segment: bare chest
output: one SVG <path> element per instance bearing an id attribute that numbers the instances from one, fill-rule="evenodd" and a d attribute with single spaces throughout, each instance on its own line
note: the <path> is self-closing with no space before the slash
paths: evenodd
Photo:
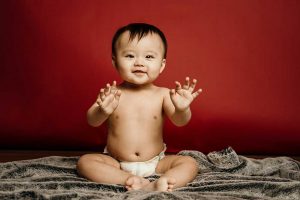
<path id="1" fill-rule="evenodd" d="M 162 118 L 162 113 L 163 97 L 159 95 L 151 94 L 146 94 L 134 95 L 126 94 L 122 96 L 121 97 L 119 104 L 117 108 L 114 112 L 112 116 L 115 119 L 122 119 L 126 121 L 129 120 L 142 121 L 151 119 L 152 120 L 158 120 Z"/>

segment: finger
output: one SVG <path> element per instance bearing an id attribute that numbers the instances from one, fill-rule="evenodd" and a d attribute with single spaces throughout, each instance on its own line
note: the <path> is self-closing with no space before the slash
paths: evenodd
<path id="1" fill-rule="evenodd" d="M 121 90 L 117 90 L 115 94 L 115 98 L 118 102 L 119 101 L 121 94 Z"/>
<path id="2" fill-rule="evenodd" d="M 193 98 L 196 98 L 202 91 L 202 89 L 200 89 L 198 90 L 192 94 Z"/>
<path id="3" fill-rule="evenodd" d="M 189 91 L 192 93 L 194 91 L 197 81 L 198 80 L 194 79 L 193 80 L 190 86 Z"/>
<path id="4" fill-rule="evenodd" d="M 102 105 L 102 101 L 99 99 L 97 99 L 96 104 L 97 102 L 98 106 L 101 106 Z"/>
<path id="5" fill-rule="evenodd" d="M 105 98 L 105 96 L 104 89 L 102 88 L 100 91 L 100 98 L 103 102 Z"/>
<path id="6" fill-rule="evenodd" d="M 112 87 L 116 87 L 116 81 L 113 81 L 113 83 Z"/>
<path id="7" fill-rule="evenodd" d="M 106 86 L 106 87 L 104 92 L 106 96 L 110 94 L 110 85 L 109 82 Z"/>
<path id="8" fill-rule="evenodd" d="M 180 82 L 176 81 L 175 82 L 176 86 L 176 90 L 181 90 L 182 88 Z"/>
<path id="9" fill-rule="evenodd" d="M 190 78 L 188 77 L 186 77 L 185 82 L 184 86 L 183 84 L 183 89 L 184 89 L 188 90 L 190 85 Z"/>
<path id="10" fill-rule="evenodd" d="M 113 83 L 111 87 L 111 93 L 115 93 L 117 89 L 116 85 L 116 81 L 113 81 Z"/>

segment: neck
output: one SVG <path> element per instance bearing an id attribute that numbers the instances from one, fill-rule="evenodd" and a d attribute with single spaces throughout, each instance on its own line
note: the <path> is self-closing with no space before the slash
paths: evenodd
<path id="1" fill-rule="evenodd" d="M 151 83 L 142 85 L 138 85 L 128 82 L 125 81 L 121 83 L 120 86 L 125 89 L 134 90 L 144 90 L 151 89 L 154 85 Z"/>

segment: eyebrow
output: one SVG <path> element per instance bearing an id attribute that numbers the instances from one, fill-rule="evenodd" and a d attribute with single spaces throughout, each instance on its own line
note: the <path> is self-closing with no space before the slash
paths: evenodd
<path id="1" fill-rule="evenodd" d="M 134 52 L 134 50 L 128 49 L 126 50 L 121 51 L 121 54 L 126 54 L 127 53 Z M 159 53 L 155 51 L 149 50 L 150 51 L 145 51 L 146 55 L 147 53 L 151 53 L 155 55 L 159 55 Z"/>
<path id="2" fill-rule="evenodd" d="M 155 51 L 146 51 L 146 53 L 154 53 L 152 54 L 157 55 L 159 54 Z"/>

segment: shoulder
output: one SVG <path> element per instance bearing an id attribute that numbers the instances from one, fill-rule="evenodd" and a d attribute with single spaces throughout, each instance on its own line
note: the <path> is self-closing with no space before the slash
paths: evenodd
<path id="1" fill-rule="evenodd" d="M 157 87 L 156 90 L 157 92 L 164 96 L 168 95 L 170 90 L 170 89 L 163 87 Z"/>
<path id="2" fill-rule="evenodd" d="M 159 87 L 158 86 L 157 91 L 164 105 L 167 103 L 167 105 L 169 101 L 170 103 L 170 89 L 165 87 Z"/>

